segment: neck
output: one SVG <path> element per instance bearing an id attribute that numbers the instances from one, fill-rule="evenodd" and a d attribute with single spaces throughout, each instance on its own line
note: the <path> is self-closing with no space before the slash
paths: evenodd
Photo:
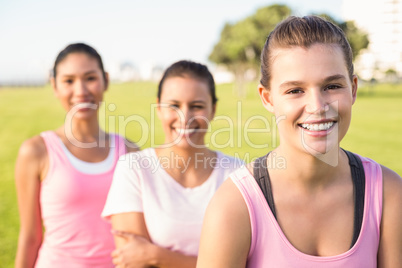
<path id="1" fill-rule="evenodd" d="M 200 148 L 184 149 L 173 146 L 174 147 L 162 148 L 157 148 L 155 149 L 157 153 L 158 157 L 162 158 L 169 159 L 171 168 L 182 170 L 182 171 L 191 170 L 208 167 L 210 160 L 215 157 L 215 152 L 212 151 L 205 147 L 204 148 Z"/>
<path id="2" fill-rule="evenodd" d="M 63 127 L 62 131 L 64 135 L 69 141 L 69 142 L 78 147 L 87 148 L 91 148 L 95 147 L 100 146 L 99 142 L 105 139 L 106 134 L 100 127 L 97 119 L 91 120 L 84 120 L 74 119 L 68 122 L 67 120 Z"/>
<path id="3" fill-rule="evenodd" d="M 298 185 L 304 188 L 312 189 L 318 187 L 322 187 L 331 183 L 336 179 L 343 170 L 342 167 L 348 166 L 347 157 L 341 149 L 337 147 L 325 154 L 319 155 L 313 155 L 307 152 L 304 152 L 292 150 L 293 151 L 287 150 L 286 146 L 279 146 L 271 157 L 282 157 L 285 161 L 285 167 L 282 169 L 273 170 L 283 179 L 290 180 L 293 184 Z"/>

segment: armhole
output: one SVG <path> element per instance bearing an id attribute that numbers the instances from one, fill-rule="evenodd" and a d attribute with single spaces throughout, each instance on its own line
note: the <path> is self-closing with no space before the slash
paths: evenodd
<path id="1" fill-rule="evenodd" d="M 363 157 L 358 155 L 361 160 L 363 164 L 364 169 L 366 173 L 366 199 L 365 206 L 367 203 L 367 209 L 365 212 L 365 217 L 369 217 L 374 218 L 374 222 L 376 226 L 377 235 L 378 241 L 380 238 L 380 232 L 382 220 L 383 203 L 383 196 L 384 198 L 383 190 L 384 192 L 383 181 L 384 179 L 381 165 L 374 161 L 368 158 Z"/>
<path id="2" fill-rule="evenodd" d="M 383 171 L 381 165 L 376 162 L 372 160 L 368 160 L 370 161 L 372 166 L 371 173 L 369 173 L 371 176 L 371 183 L 370 187 L 372 188 L 372 192 L 374 192 L 373 197 L 376 199 L 372 200 L 372 204 L 375 208 L 376 223 L 380 231 L 382 221 L 382 217 L 384 202 L 384 180 Z"/>
<path id="3" fill-rule="evenodd" d="M 51 131 L 45 131 L 47 132 L 43 132 L 39 135 L 42 139 L 46 149 L 47 157 L 47 170 L 42 179 L 40 180 L 41 184 L 44 183 L 48 182 L 49 180 L 48 178 L 50 177 L 53 171 L 54 167 L 54 160 L 52 152 L 50 143 L 49 136 L 53 134 Z"/>
<path id="4" fill-rule="evenodd" d="M 127 151 L 125 138 L 118 134 L 111 134 L 109 135 L 113 135 L 115 140 L 116 161 L 118 161 L 120 157 L 120 156 L 124 155 L 129 151 Z"/>
<path id="5" fill-rule="evenodd" d="M 383 172 L 381 167 L 377 162 L 377 176 L 381 178 L 376 179 L 376 182 L 378 191 L 377 195 L 378 201 L 377 200 L 378 208 L 377 223 L 379 229 L 381 226 L 382 218 L 384 199 L 384 179 Z"/>

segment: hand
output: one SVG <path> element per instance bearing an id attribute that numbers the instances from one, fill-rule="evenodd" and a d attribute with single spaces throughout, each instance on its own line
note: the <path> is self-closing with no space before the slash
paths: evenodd
<path id="1" fill-rule="evenodd" d="M 123 238 L 127 243 L 122 247 L 113 251 L 112 254 L 113 262 L 116 266 L 116 268 L 148 268 L 157 267 L 150 264 L 153 260 L 153 255 L 155 247 L 149 240 L 142 236 L 127 232 L 115 230 L 112 230 L 113 235 Z"/>

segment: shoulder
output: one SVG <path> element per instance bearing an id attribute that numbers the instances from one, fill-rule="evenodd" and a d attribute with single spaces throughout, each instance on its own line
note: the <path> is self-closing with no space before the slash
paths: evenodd
<path id="1" fill-rule="evenodd" d="M 360 160 L 361 159 L 364 166 L 365 171 L 368 171 L 373 176 L 377 177 L 382 176 L 383 210 L 383 219 L 394 213 L 387 213 L 390 211 L 399 210 L 400 204 L 402 204 L 402 179 L 397 173 L 390 169 L 384 166 L 379 164 L 375 161 L 369 158 L 364 157 L 360 156 Z"/>
<path id="2" fill-rule="evenodd" d="M 143 170 L 151 169 L 153 170 L 155 165 L 157 165 L 157 158 L 156 160 L 150 148 L 140 151 L 138 150 L 133 152 L 129 152 L 120 156 L 116 166 L 115 173 L 137 173 Z"/>
<path id="3" fill-rule="evenodd" d="M 250 226 L 249 222 L 249 218 L 248 209 L 245 201 L 240 191 L 230 177 L 220 186 L 208 205 L 206 217 L 214 224 L 220 224 L 217 226 L 227 226 L 235 222 L 243 228 L 237 230 L 244 230 L 242 229 Z M 222 213 L 223 210 L 226 213 Z"/>
<path id="4" fill-rule="evenodd" d="M 383 183 L 384 201 L 384 205 L 389 205 L 398 204 L 399 207 L 402 202 L 402 178 L 395 172 L 388 168 L 384 166 L 381 166 L 383 177 Z"/>
<path id="5" fill-rule="evenodd" d="M 215 205 L 224 207 L 229 206 L 233 206 L 233 208 L 237 207 L 233 205 L 233 202 L 246 205 L 243 198 L 241 193 L 236 185 L 230 177 L 224 182 L 223 182 L 212 199 L 210 205 L 213 206 Z M 233 210 L 237 212 L 237 208 Z"/>
<path id="6" fill-rule="evenodd" d="M 373 176 L 382 175 L 383 191 L 383 203 L 384 201 L 383 207 L 392 206 L 395 202 L 399 200 L 400 205 L 402 202 L 402 179 L 397 173 L 390 169 L 384 166 L 379 164 L 375 161 L 369 158 L 364 157 L 360 156 L 362 162 L 365 167 L 365 171 L 371 172 Z"/>
<path id="7" fill-rule="evenodd" d="M 210 267 L 213 262 L 214 267 L 232 267 L 241 264 L 239 267 L 245 267 L 247 256 L 250 248 L 251 240 L 251 226 L 247 206 L 240 192 L 231 179 L 227 179 L 217 191 L 208 205 L 203 224 L 200 244 L 199 259 L 200 266 L 205 267 Z"/>
<path id="8" fill-rule="evenodd" d="M 234 157 L 229 155 L 227 155 L 219 151 L 216 151 L 217 157 L 217 161 L 218 167 L 228 171 L 231 172 L 236 170 L 241 167 L 245 165 L 245 162 L 239 158 Z"/>
<path id="9" fill-rule="evenodd" d="M 140 151 L 140 149 L 137 144 L 136 144 L 130 140 L 126 138 L 124 139 L 126 148 L 126 152 L 130 153 L 131 152 L 136 152 Z"/>
<path id="10" fill-rule="evenodd" d="M 402 250 L 402 215 L 400 207 L 402 203 L 402 180 L 400 176 L 393 171 L 383 166 L 381 166 L 383 177 L 383 207 L 380 231 L 380 242 L 378 254 L 378 267 L 402 267 L 402 258 L 400 253 Z"/>
<path id="11" fill-rule="evenodd" d="M 402 215 L 400 207 L 402 203 L 402 180 L 400 176 L 396 173 L 390 169 L 383 166 L 381 166 L 383 177 L 383 203 L 382 224 L 383 229 L 394 230 L 393 233 L 397 232 L 402 235 Z"/>
<path id="12" fill-rule="evenodd" d="M 45 142 L 42 137 L 38 135 L 31 138 L 23 142 L 19 150 L 18 157 L 21 158 L 32 160 L 38 160 L 42 159 L 47 156 L 47 151 Z"/>
<path id="13" fill-rule="evenodd" d="M 114 136 L 118 139 L 119 139 L 124 142 L 125 146 L 125 149 L 127 153 L 139 151 L 140 149 L 137 144 L 136 144 L 129 139 L 122 136 L 116 133 L 110 133 L 108 134 Z"/>
<path id="14" fill-rule="evenodd" d="M 48 152 L 43 138 L 39 136 L 36 136 L 25 141 L 21 146 L 19 150 L 17 159 L 15 167 L 15 176 L 17 180 L 21 180 L 25 181 L 27 179 L 31 176 L 35 176 L 43 177 L 47 166 Z"/>
<path id="15" fill-rule="evenodd" d="M 124 155 L 120 156 L 120 160 L 123 160 L 127 162 L 134 161 L 144 161 L 148 160 L 151 161 L 155 161 L 154 158 L 156 158 L 155 155 L 155 153 L 153 153 L 153 148 L 146 148 L 148 149 L 140 150 L 134 150 L 130 152 L 128 152 Z"/>
<path id="16" fill-rule="evenodd" d="M 398 188 L 401 187 L 402 187 L 402 179 L 397 173 L 390 169 L 386 167 L 381 165 L 381 168 L 383 176 L 384 182 L 387 181 L 387 183 L 389 183 Z"/>

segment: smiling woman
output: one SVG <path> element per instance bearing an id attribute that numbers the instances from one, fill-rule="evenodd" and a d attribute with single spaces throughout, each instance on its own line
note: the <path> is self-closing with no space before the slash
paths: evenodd
<path id="1" fill-rule="evenodd" d="M 340 141 L 345 135 L 350 124 L 352 105 L 356 99 L 357 77 L 349 75 L 345 65 L 345 61 L 341 47 L 321 44 L 313 44 L 307 49 L 300 47 L 275 49 L 275 59 L 272 63 L 271 78 L 268 89 L 263 86 L 259 88 L 262 100 L 267 110 L 278 116 L 285 116 L 278 126 L 280 139 L 288 141 L 280 148 L 284 148 L 294 144 L 303 153 L 307 150 L 310 154 L 320 157 L 325 154 L 327 158 L 330 153 L 338 154 L 336 149 Z M 285 67 L 287 71 L 283 73 Z"/>
<path id="2" fill-rule="evenodd" d="M 402 267 L 402 215 L 400 207 L 402 200 L 402 180 L 396 173 L 372 160 L 341 149 L 339 145 L 350 125 L 352 106 L 356 100 L 357 78 L 353 75 L 352 52 L 344 34 L 336 25 L 316 16 L 290 17 L 278 24 L 268 37 L 261 55 L 261 82 L 258 89 L 264 107 L 275 115 L 280 137 L 280 145 L 247 167 L 243 167 L 231 174 L 231 179 L 226 181 L 213 198 L 207 210 L 202 232 L 197 268 L 232 267 L 306 267 Z M 268 164 L 277 157 L 286 159 L 286 166 L 281 168 L 273 167 Z"/>
<path id="3" fill-rule="evenodd" d="M 20 149 L 15 169 L 16 183 L 20 216 L 20 232 L 15 267 L 113 267 L 110 255 L 114 247 L 109 224 L 103 221 L 100 216 L 111 182 L 113 172 L 119 156 L 128 151 L 138 150 L 133 144 L 126 142 L 121 136 L 104 132 L 99 126 L 98 117 L 98 110 L 108 85 L 108 74 L 104 71 L 100 55 L 91 47 L 84 44 L 73 44 L 66 47 L 57 57 L 51 82 L 55 94 L 67 112 L 66 123 L 55 131 L 47 131 L 24 142 Z M 44 236 L 42 232 L 42 224 L 45 228 Z"/>
<path id="4" fill-rule="evenodd" d="M 118 164 L 104 210 L 102 215 L 111 220 L 115 235 L 117 249 L 113 254 L 116 267 L 148 267 L 152 266 L 177 268 L 184 267 L 195 267 L 197 256 L 202 223 L 206 206 L 214 193 L 231 172 L 241 165 L 240 161 L 216 151 L 212 151 L 205 146 L 204 139 L 209 123 L 213 119 L 216 108 L 215 86 L 213 78 L 206 66 L 194 62 L 180 61 L 170 66 L 166 71 L 160 83 L 157 101 L 159 105 L 157 112 L 162 124 L 165 137 L 165 143 L 157 148 L 150 148 L 138 153 L 129 154 Z"/>
<path id="5" fill-rule="evenodd" d="M 168 68 L 161 80 L 158 90 L 158 98 L 157 100 L 159 104 L 158 115 L 161 120 L 165 134 L 165 145 L 169 144 L 177 146 L 187 146 L 187 149 L 204 147 L 204 138 L 210 122 L 213 118 L 216 110 L 216 105 L 217 99 L 215 93 L 215 86 L 213 78 L 205 66 L 182 61 L 174 64 Z"/>

